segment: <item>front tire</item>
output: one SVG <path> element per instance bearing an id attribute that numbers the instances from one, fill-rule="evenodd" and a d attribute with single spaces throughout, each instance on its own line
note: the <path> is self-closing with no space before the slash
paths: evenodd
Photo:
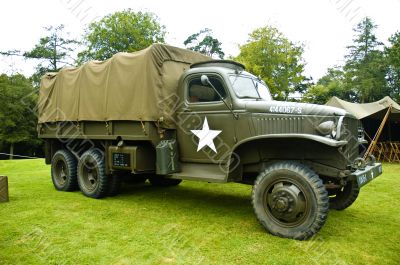
<path id="1" fill-rule="evenodd" d="M 82 154 L 79 160 L 78 167 L 78 181 L 79 187 L 83 194 L 88 197 L 95 198 L 101 198 L 107 195 L 108 191 L 109 191 L 108 187 L 109 181 L 108 177 L 105 173 L 105 169 L 104 154 L 99 150 L 95 149 L 91 149 Z"/>
<path id="2" fill-rule="evenodd" d="M 76 190 L 78 186 L 77 183 L 77 161 L 75 157 L 74 157 L 72 153 L 66 150 L 58 150 L 54 155 L 52 159 L 51 166 L 51 171 L 52 181 L 55 188 L 60 191 L 72 191 Z"/>
<path id="3" fill-rule="evenodd" d="M 267 231 L 274 235 L 282 237 L 300 240 L 304 240 L 309 238 L 319 231 L 326 221 L 329 209 L 329 199 L 328 194 L 321 180 L 316 173 L 304 165 L 296 162 L 276 162 L 259 174 L 253 187 L 252 200 L 255 213 L 259 221 Z"/>
<path id="4" fill-rule="evenodd" d="M 330 208 L 332 209 L 339 210 L 343 210 L 347 208 L 353 204 L 356 200 L 360 191 L 360 189 L 358 186 L 357 181 L 353 180 L 354 181 L 349 181 L 345 186 L 340 189 L 334 191 L 332 196 L 329 198 Z"/>

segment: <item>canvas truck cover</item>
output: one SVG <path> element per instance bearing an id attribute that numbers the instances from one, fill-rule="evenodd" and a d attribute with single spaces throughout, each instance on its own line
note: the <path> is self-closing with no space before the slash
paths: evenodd
<path id="1" fill-rule="evenodd" d="M 41 82 L 38 105 L 39 123 L 63 121 L 103 121 L 122 120 L 145 121 L 162 121 L 161 126 L 168 128 L 175 128 L 173 120 L 177 97 L 178 81 L 183 72 L 189 68 L 190 64 L 210 60 L 211 58 L 195 52 L 166 45 L 154 44 L 146 49 L 132 53 L 119 53 L 105 61 L 91 61 L 77 68 L 65 68 L 56 73 L 48 73 L 42 77 Z"/>

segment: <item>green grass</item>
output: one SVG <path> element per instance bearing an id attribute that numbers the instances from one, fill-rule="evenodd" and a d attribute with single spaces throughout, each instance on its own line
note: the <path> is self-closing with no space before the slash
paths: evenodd
<path id="1" fill-rule="evenodd" d="M 400 199 L 400 165 L 384 164 L 384 174 L 362 189 L 360 196 L 354 205 L 344 211 L 331 211 L 327 222 L 317 236 L 305 242 L 279 238 L 266 233 L 254 216 L 250 200 L 251 186 L 236 184 L 213 184 L 183 181 L 178 187 L 158 188 L 146 184 L 125 186 L 120 196 L 98 200 L 84 197 L 80 192 L 57 192 L 50 181 L 50 168 L 40 160 L 0 161 L 0 174 L 9 176 L 10 203 L 0 203 L 0 264 L 309 264 L 398 264 L 400 257 L 400 211 L 398 207 Z"/>

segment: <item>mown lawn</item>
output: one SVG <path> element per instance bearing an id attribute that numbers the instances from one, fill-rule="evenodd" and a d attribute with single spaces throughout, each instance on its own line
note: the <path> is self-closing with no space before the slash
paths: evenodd
<path id="1" fill-rule="evenodd" d="M 384 164 L 384 174 L 365 187 L 354 205 L 342 212 L 331 211 L 327 223 L 317 236 L 307 241 L 297 241 L 279 238 L 266 233 L 254 216 L 250 200 L 251 186 L 236 184 L 213 184 L 183 181 L 178 187 L 156 188 L 148 184 L 125 186 L 120 196 L 98 200 L 86 198 L 79 192 L 57 192 L 51 183 L 49 168 L 42 159 L 34 160 L 0 161 L 0 174 L 9 176 L 10 203 L 0 203 L 0 264 L 309 264 L 400 264 L 400 212 L 399 208 L 400 194 L 400 165 Z"/>

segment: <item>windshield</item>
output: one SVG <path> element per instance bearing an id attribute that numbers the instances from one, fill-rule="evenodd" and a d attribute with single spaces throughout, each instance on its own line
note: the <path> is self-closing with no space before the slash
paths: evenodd
<path id="1" fill-rule="evenodd" d="M 240 98 L 250 98 L 267 100 L 271 100 L 271 96 L 267 87 L 267 86 L 260 81 L 254 78 L 237 75 L 230 75 L 229 78 L 236 95 Z"/>

